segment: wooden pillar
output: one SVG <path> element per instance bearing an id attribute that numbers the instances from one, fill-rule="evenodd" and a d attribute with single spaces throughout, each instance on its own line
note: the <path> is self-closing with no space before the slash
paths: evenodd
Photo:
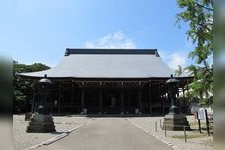
<path id="1" fill-rule="evenodd" d="M 186 103 L 184 104 L 186 108 L 186 113 L 190 112 L 189 111 L 189 108 L 188 110 L 189 106 L 188 101 L 185 96 L 185 88 L 186 87 L 182 86 L 183 99 L 183 103 Z"/>
<path id="2" fill-rule="evenodd" d="M 131 99 L 130 90 L 131 92 L 130 88 L 127 92 L 127 97 L 128 107 L 131 107 Z"/>
<path id="3" fill-rule="evenodd" d="M 84 111 L 84 87 L 82 87 L 81 90 L 81 113 L 85 112 Z"/>
<path id="4" fill-rule="evenodd" d="M 139 82 L 138 98 L 139 106 L 139 111 L 141 114 L 142 110 L 142 103 L 141 98 L 142 100 L 142 94 L 141 90 L 142 90 Z"/>
<path id="5" fill-rule="evenodd" d="M 59 93 L 58 103 L 58 114 L 60 114 L 61 110 L 61 105 L 62 91 L 62 87 L 60 83 L 60 90 L 59 88 L 60 92 L 59 91 L 60 95 Z"/>
<path id="6" fill-rule="evenodd" d="M 163 105 L 163 114 L 165 114 L 165 94 L 164 96 L 165 90 L 164 85 L 162 85 L 162 91 L 163 95 L 162 99 Z"/>
<path id="7" fill-rule="evenodd" d="M 51 115 L 53 112 L 53 107 L 54 103 L 53 96 L 52 96 L 50 97 L 51 101 L 50 106 Z M 51 96 L 52 94 L 52 93 L 51 91 Z"/>
<path id="8" fill-rule="evenodd" d="M 161 101 L 162 114 L 164 114 L 164 98 L 162 94 L 163 94 L 163 84 L 162 81 L 159 85 L 160 89 L 160 94 L 159 92 Z"/>
<path id="9" fill-rule="evenodd" d="M 185 93 L 184 86 L 182 86 L 183 99 L 185 99 Z"/>
<path id="10" fill-rule="evenodd" d="M 124 90 L 122 86 L 120 92 L 121 92 L 120 96 L 121 102 L 121 114 L 124 114 Z"/>
<path id="11" fill-rule="evenodd" d="M 35 113 L 35 107 L 34 109 L 35 104 L 35 100 L 36 90 L 35 85 L 36 87 L 36 83 L 34 81 L 33 86 L 33 96 L 32 100 L 31 113 Z"/>
<path id="12" fill-rule="evenodd" d="M 73 107 L 74 99 L 74 86 L 72 82 L 71 96 L 71 100 L 70 111 L 72 113 L 74 106 Z"/>
<path id="13" fill-rule="evenodd" d="M 102 114 L 102 109 L 103 105 L 102 107 L 103 103 L 103 90 L 101 85 L 101 81 L 100 83 L 99 94 L 99 114 Z"/>
<path id="14" fill-rule="evenodd" d="M 151 85 L 151 81 L 149 84 L 149 107 L 150 111 L 149 109 L 150 114 L 152 114 L 152 96 Z"/>

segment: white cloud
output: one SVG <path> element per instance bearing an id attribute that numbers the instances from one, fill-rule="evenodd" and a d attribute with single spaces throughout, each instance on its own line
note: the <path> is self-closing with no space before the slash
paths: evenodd
<path id="1" fill-rule="evenodd" d="M 159 52 L 160 56 L 165 63 L 171 68 L 174 70 L 178 69 L 178 65 L 179 65 L 183 68 L 187 67 L 188 65 L 188 52 L 186 51 L 175 51 L 171 53 L 168 51 L 163 51 L 159 50 Z"/>
<path id="2" fill-rule="evenodd" d="M 91 41 L 87 41 L 85 44 L 85 47 L 88 48 L 115 48 L 128 49 L 132 49 L 136 48 L 136 44 L 134 43 L 132 39 L 131 39 L 127 36 L 121 31 L 118 31 L 113 34 L 109 34 L 103 37 L 96 40 Z"/>
<path id="3" fill-rule="evenodd" d="M 175 70 L 177 70 L 179 64 L 182 68 L 186 68 L 188 66 L 194 61 L 189 58 L 188 57 L 189 53 L 194 49 L 194 45 L 193 44 L 190 40 L 185 39 L 183 42 L 183 43 L 182 47 L 177 49 L 178 50 L 168 50 L 170 51 L 163 50 L 159 50 L 159 52 L 160 56 L 165 63 L 171 68 Z"/>
<path id="4" fill-rule="evenodd" d="M 170 67 L 175 70 L 178 69 L 178 65 L 179 65 L 183 68 L 186 67 L 187 63 L 187 55 L 182 54 L 184 53 L 177 52 L 175 52 L 170 55 L 170 60 L 168 64 L 169 66 Z"/>

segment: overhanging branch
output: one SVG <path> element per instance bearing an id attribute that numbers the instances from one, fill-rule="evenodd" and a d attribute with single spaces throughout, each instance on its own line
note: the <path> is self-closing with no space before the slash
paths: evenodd
<path id="1" fill-rule="evenodd" d="M 197 5 L 205 9 L 213 12 L 213 9 L 209 7 L 207 7 L 203 5 L 196 2 L 196 6 Z"/>

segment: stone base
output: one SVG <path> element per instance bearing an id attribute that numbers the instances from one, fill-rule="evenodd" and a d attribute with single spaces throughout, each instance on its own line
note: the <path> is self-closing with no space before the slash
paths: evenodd
<path id="1" fill-rule="evenodd" d="M 26 113 L 25 116 L 25 121 L 31 121 L 31 118 L 33 114 L 30 112 L 28 113 Z"/>
<path id="2" fill-rule="evenodd" d="M 164 130 L 166 125 L 166 130 L 172 130 L 176 131 L 174 130 L 178 131 L 183 130 L 183 126 L 186 126 L 186 130 L 190 130 L 190 126 L 185 115 L 183 114 L 172 114 L 174 115 L 169 114 L 165 116 L 162 129 Z"/>
<path id="3" fill-rule="evenodd" d="M 44 115 L 38 114 L 34 114 L 30 121 L 28 126 L 26 132 L 31 133 L 43 133 L 54 132 L 56 131 L 55 128 L 52 116 L 50 115 Z"/>

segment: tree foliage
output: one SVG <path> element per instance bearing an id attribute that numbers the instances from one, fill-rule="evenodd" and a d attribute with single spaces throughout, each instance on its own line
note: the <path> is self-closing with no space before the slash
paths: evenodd
<path id="1" fill-rule="evenodd" d="M 210 61 L 212 61 L 213 49 L 213 0 L 177 0 L 178 6 L 183 10 L 177 16 L 177 22 L 180 23 L 181 21 L 189 23 L 189 29 L 187 32 L 187 38 L 192 41 L 195 46 L 194 50 L 190 51 L 189 57 L 196 61 L 196 64 L 189 66 L 187 69 L 192 72 L 192 74 L 194 77 L 194 82 L 190 84 L 190 88 L 192 89 L 191 96 L 199 97 L 202 104 L 208 104 L 209 100 L 210 93 L 212 93 L 213 87 L 213 65 L 209 65 Z"/>
<path id="2" fill-rule="evenodd" d="M 194 66 L 196 65 L 192 65 L 187 68 L 192 71 L 192 75 L 193 74 L 195 78 L 193 83 L 189 84 L 189 89 L 190 87 L 191 91 L 188 96 L 192 98 L 194 97 L 198 97 L 200 101 L 198 102 L 203 105 L 208 105 L 212 102 L 211 101 L 210 97 L 212 96 L 213 86 L 213 78 L 212 73 L 213 71 L 211 67 L 209 65 L 208 68 L 204 67 Z"/>
<path id="3" fill-rule="evenodd" d="M 20 64 L 16 61 L 13 61 L 13 71 L 14 75 L 13 80 L 13 100 L 14 112 L 19 111 L 23 111 L 21 112 L 28 111 L 27 109 L 28 109 L 31 99 L 32 101 L 32 94 L 33 90 L 32 89 L 33 83 L 25 80 L 15 74 L 18 74 L 16 73 L 33 72 L 40 71 L 48 69 L 50 69 L 50 67 L 40 63 L 35 63 L 31 65 Z"/>

